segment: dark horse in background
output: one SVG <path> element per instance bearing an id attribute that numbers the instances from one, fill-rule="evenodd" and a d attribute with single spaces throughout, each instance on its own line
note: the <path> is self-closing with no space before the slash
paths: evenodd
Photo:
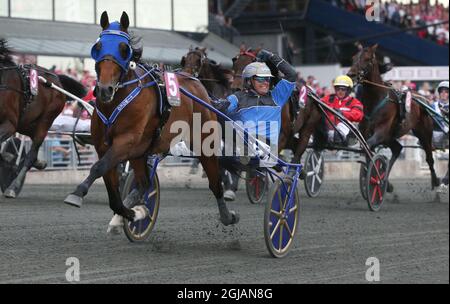
<path id="1" fill-rule="evenodd" d="M 173 133 L 171 129 L 172 124 L 179 121 L 186 122 L 190 127 L 190 139 L 193 139 L 193 113 L 200 113 L 202 122 L 211 121 L 217 121 L 217 116 L 185 96 L 181 94 L 181 104 L 172 108 L 166 122 L 161 121 L 162 117 L 159 111 L 159 91 L 156 85 L 143 86 L 155 80 L 146 71 L 145 67 L 140 60 L 142 50 L 137 49 L 133 37 L 126 43 L 122 42 L 114 47 L 111 52 L 123 58 L 116 58 L 112 55 L 107 55 L 96 62 L 97 78 L 97 107 L 93 115 L 91 128 L 92 138 L 100 160 L 93 165 L 88 176 L 64 202 L 80 208 L 83 199 L 94 181 L 99 177 L 103 177 L 108 193 L 110 206 L 116 216 L 121 216 L 131 221 L 139 220 L 145 217 L 145 207 L 137 206 L 131 209 L 123 205 L 119 188 L 119 180 L 116 168 L 119 163 L 129 160 L 134 171 L 139 193 L 137 200 L 144 195 L 145 191 L 149 188 L 150 174 L 147 162 L 148 155 L 163 154 L 168 153 L 172 141 L 180 132 Z M 239 218 L 237 214 L 227 209 L 223 197 L 223 190 L 220 179 L 218 162 L 215 156 L 207 157 L 202 153 L 199 157 L 209 179 L 209 186 L 216 198 L 222 223 L 226 225 L 237 223 Z M 137 86 L 142 84 L 143 88 L 133 101 L 126 106 L 111 126 L 107 127 L 99 117 L 99 110 L 108 117 L 116 108 Z M 201 83 L 186 76 L 178 75 L 178 79 L 180 86 L 202 99 L 208 102 L 208 94 Z M 119 26 L 120 30 L 113 31 L 123 36 L 128 36 L 129 18 L 124 11 L 119 22 L 115 22 L 110 25 Z M 105 10 L 101 16 L 100 24 L 104 32 L 110 28 L 109 18 Z M 135 70 L 129 69 L 123 71 L 117 60 L 125 60 L 128 67 L 131 60 L 138 63 Z M 119 87 L 119 84 L 135 80 L 137 75 L 145 77 L 141 81 Z M 92 48 L 100 51 L 103 46 L 100 39 Z M 201 133 L 201 143 L 211 133 Z M 188 147 L 193 148 L 193 141 L 186 140 Z M 132 191 L 125 200 L 134 200 Z M 116 227 L 124 225 L 117 222 Z M 105 40 L 109 46 L 111 40 Z M 130 47 L 132 52 L 130 57 Z"/>
<path id="2" fill-rule="evenodd" d="M 436 175 L 434 168 L 434 162 L 432 152 L 432 144 L 433 120 L 424 108 L 416 102 L 411 102 L 411 110 L 402 117 L 401 112 L 401 93 L 397 92 L 386 85 L 382 80 L 376 55 L 376 50 L 378 46 L 375 45 L 371 47 L 361 48 L 359 52 L 353 57 L 353 64 L 348 74 L 354 81 L 362 85 L 361 94 L 361 100 L 364 105 L 364 119 L 360 124 L 360 128 L 369 145 L 372 150 L 377 146 L 382 145 L 388 147 L 392 152 L 392 157 L 389 164 L 389 173 L 399 155 L 403 147 L 398 141 L 399 138 L 407 134 L 411 131 L 419 140 L 420 144 L 425 151 L 426 155 L 426 159 L 431 173 L 431 180 L 432 188 L 439 186 L 439 180 Z M 388 192 L 393 192 L 393 187 L 389 183 Z"/>
<path id="3" fill-rule="evenodd" d="M 232 79 L 232 71 L 223 67 L 207 57 L 206 48 L 200 48 L 196 47 L 195 49 L 190 49 L 188 53 L 182 58 L 181 62 L 182 72 L 186 73 L 199 79 L 211 97 L 216 99 L 225 98 L 231 94 L 231 86 L 230 79 Z"/>
<path id="4" fill-rule="evenodd" d="M 11 52 L 5 39 L 0 39 L 0 144 L 17 132 L 31 138 L 32 142 L 30 151 L 26 154 L 23 166 L 16 177 L 4 192 L 4 195 L 9 198 L 14 198 L 18 195 L 23 184 L 28 170 L 33 166 L 44 169 L 45 164 L 37 163 L 37 157 L 39 148 L 44 140 L 55 118 L 60 114 L 64 107 L 66 100 L 65 95 L 39 82 L 38 83 L 38 94 L 34 97 L 30 92 L 28 76 L 31 69 L 37 70 L 39 76 L 44 77 L 50 82 L 81 98 L 86 95 L 86 90 L 79 82 L 67 76 L 61 75 L 57 75 L 42 67 L 34 65 L 19 66 L 14 63 L 11 58 Z"/>

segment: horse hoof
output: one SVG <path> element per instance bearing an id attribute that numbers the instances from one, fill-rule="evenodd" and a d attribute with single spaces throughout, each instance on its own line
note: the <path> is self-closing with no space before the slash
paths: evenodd
<path id="1" fill-rule="evenodd" d="M 232 223 L 230 224 L 237 224 L 239 222 L 240 218 L 239 214 L 234 211 L 229 212 L 232 214 Z"/>
<path id="2" fill-rule="evenodd" d="M 36 160 L 33 165 L 33 167 L 40 171 L 45 169 L 47 166 L 47 162 L 44 160 Z"/>
<path id="3" fill-rule="evenodd" d="M 107 231 L 108 234 L 115 235 L 119 235 L 121 232 L 121 226 L 110 226 L 109 224 Z"/>
<path id="4" fill-rule="evenodd" d="M 133 221 L 138 221 L 144 219 L 149 216 L 149 212 L 147 208 L 145 206 L 141 205 L 131 208 L 133 209 L 130 210 L 133 210 L 135 214 L 134 217 Z"/>
<path id="5" fill-rule="evenodd" d="M 226 226 L 233 225 L 238 223 L 240 218 L 238 214 L 234 211 L 230 211 L 229 214 L 229 216 L 225 218 L 224 217 L 220 217 L 220 219 L 223 225 Z"/>
<path id="6" fill-rule="evenodd" d="M 390 183 L 388 183 L 386 191 L 389 193 L 392 193 L 394 190 L 394 186 Z"/>
<path id="7" fill-rule="evenodd" d="M 11 189 L 7 189 L 4 193 L 4 196 L 7 198 L 16 198 L 16 193 L 15 191 Z"/>
<path id="8" fill-rule="evenodd" d="M 69 194 L 64 201 L 64 203 L 68 204 L 68 205 L 80 208 L 81 207 L 83 202 L 83 198 L 80 197 L 74 194 Z"/>
<path id="9" fill-rule="evenodd" d="M 108 226 L 107 233 L 116 235 L 120 234 L 122 228 L 124 223 L 123 221 L 123 217 L 117 214 L 115 214 L 112 218 Z"/>

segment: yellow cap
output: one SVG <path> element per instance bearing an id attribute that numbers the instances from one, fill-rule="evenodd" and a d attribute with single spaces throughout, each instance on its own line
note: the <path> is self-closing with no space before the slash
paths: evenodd
<path id="1" fill-rule="evenodd" d="M 343 87 L 353 88 L 353 82 L 351 78 L 349 76 L 345 75 L 340 75 L 342 76 L 338 76 L 334 81 L 333 86 L 345 86 Z"/>

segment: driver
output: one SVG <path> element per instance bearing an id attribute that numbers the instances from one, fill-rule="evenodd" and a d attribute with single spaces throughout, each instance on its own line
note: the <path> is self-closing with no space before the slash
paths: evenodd
<path id="1" fill-rule="evenodd" d="M 351 122 L 358 123 L 363 119 L 364 115 L 362 103 L 356 98 L 350 96 L 353 88 L 353 82 L 351 78 L 346 75 L 341 75 L 336 78 L 333 83 L 335 93 L 324 97 L 322 99 L 327 105 L 341 113 L 346 118 Z M 335 132 L 333 126 L 329 126 L 328 137 L 329 141 L 335 143 L 341 143 L 347 146 L 347 136 L 349 135 L 350 129 L 336 117 L 330 113 L 326 114 L 339 132 Z"/>
<path id="2" fill-rule="evenodd" d="M 245 127 L 247 132 L 260 140 L 271 147 L 270 151 L 278 151 L 277 145 L 281 126 L 281 110 L 284 105 L 289 99 L 296 85 L 296 71 L 292 66 L 279 56 L 266 50 L 261 50 L 257 55 L 258 62 L 254 62 L 247 65 L 243 71 L 242 76 L 244 81 L 243 85 L 244 89 L 229 96 L 225 99 L 214 102 L 214 106 L 221 111 L 229 116 L 233 121 L 242 123 Z M 273 76 L 270 69 L 266 63 L 269 63 L 279 71 L 284 74 L 284 79 L 282 79 L 271 89 L 271 84 Z M 234 194 L 233 189 L 226 189 L 225 194 Z"/>

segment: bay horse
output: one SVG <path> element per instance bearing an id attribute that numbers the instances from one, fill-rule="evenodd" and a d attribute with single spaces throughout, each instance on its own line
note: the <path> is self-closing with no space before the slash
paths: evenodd
<path id="1" fill-rule="evenodd" d="M 162 120 L 160 109 L 162 97 L 155 79 L 159 76 L 152 72 L 140 61 L 142 50 L 136 47 L 137 38 L 128 34 L 129 18 L 126 12 L 122 13 L 120 20 L 110 24 L 107 12 L 103 11 L 100 21 L 102 32 L 92 49 L 92 57 L 96 60 L 97 86 L 96 90 L 97 104 L 93 115 L 91 129 L 92 137 L 99 159 L 92 167 L 88 177 L 65 199 L 65 203 L 79 208 L 90 187 L 97 178 L 103 177 L 107 189 L 110 207 L 115 215 L 109 224 L 113 229 L 121 227 L 120 217 L 124 217 L 131 222 L 145 218 L 148 211 L 142 204 L 132 208 L 125 207 L 119 192 L 119 180 L 116 168 L 119 163 L 129 160 L 134 171 L 140 197 L 130 197 L 131 193 L 124 200 L 138 201 L 149 187 L 150 173 L 147 164 L 148 155 L 164 154 L 169 151 L 172 139 L 179 134 L 171 132 L 171 126 L 178 121 L 186 122 L 190 127 L 190 138 L 193 138 L 193 113 L 199 113 L 202 121 L 217 121 L 217 116 L 184 95 L 181 95 L 181 105 L 172 107 L 166 122 Z M 215 156 L 208 157 L 201 153 L 199 157 L 208 177 L 210 188 L 217 200 L 221 222 L 225 225 L 236 224 L 239 219 L 238 213 L 228 210 L 223 198 L 223 190 L 220 179 L 218 162 Z M 208 101 L 208 94 L 200 82 L 181 74 L 177 75 L 179 85 L 203 100 Z M 105 118 L 113 114 L 116 109 L 121 110 L 114 121 Z M 117 107 L 130 97 L 134 93 L 134 98 L 124 107 Z M 201 133 L 202 143 L 211 133 Z M 193 142 L 186 143 L 192 148 Z M 136 95 L 136 89 L 140 92 Z"/>
<path id="2" fill-rule="evenodd" d="M 402 107 L 400 98 L 402 94 L 387 86 L 382 80 L 376 56 L 377 44 L 370 47 L 361 48 L 358 53 L 353 56 L 353 63 L 347 75 L 352 78 L 355 82 L 362 85 L 361 94 L 361 100 L 364 106 L 364 119 L 360 124 L 360 128 L 369 145 L 372 150 L 377 146 L 382 145 L 388 147 L 392 152 L 392 157 L 389 164 L 389 174 L 403 147 L 398 141 L 399 138 L 407 134 L 411 131 L 419 140 L 420 144 L 425 151 L 426 155 L 426 159 L 431 173 L 431 182 L 432 188 L 439 186 L 439 179 L 436 174 L 434 168 L 434 162 L 432 152 L 432 142 L 433 120 L 427 113 L 425 109 L 416 102 L 411 102 L 411 110 L 402 117 L 400 112 Z M 393 188 L 390 183 L 388 187 L 388 192 L 392 192 Z"/>
<path id="3" fill-rule="evenodd" d="M 8 198 L 14 198 L 18 195 L 23 184 L 27 173 L 32 166 L 42 169 L 46 166 L 41 162 L 37 161 L 38 150 L 45 138 L 54 120 L 62 111 L 66 102 L 66 96 L 61 93 L 38 81 L 37 84 L 37 94 L 32 94 L 29 86 L 30 80 L 28 79 L 31 70 L 37 71 L 37 75 L 43 77 L 50 82 L 81 98 L 85 96 L 87 91 L 82 84 L 68 76 L 62 75 L 57 75 L 42 67 L 35 65 L 28 65 L 20 66 L 14 63 L 11 57 L 11 50 L 8 48 L 6 39 L 0 39 L 0 144 L 17 132 L 31 138 L 32 142 L 30 151 L 26 154 L 23 166 L 16 177 L 7 188 L 3 195 Z"/>
<path id="4" fill-rule="evenodd" d="M 223 67 L 207 57 L 206 48 L 201 48 L 197 47 L 194 49 L 189 49 L 189 51 L 182 59 L 180 64 L 183 72 L 199 79 L 211 97 L 217 99 L 226 98 L 231 92 L 231 86 L 230 81 L 232 78 L 232 71 Z"/>

